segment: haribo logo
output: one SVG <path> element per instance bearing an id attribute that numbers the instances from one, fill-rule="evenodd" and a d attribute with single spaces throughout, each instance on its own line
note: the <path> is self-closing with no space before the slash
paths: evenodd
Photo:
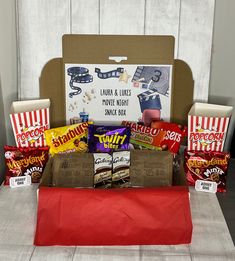
<path id="1" fill-rule="evenodd" d="M 49 127 L 48 125 L 44 125 L 42 126 L 38 124 L 38 125 L 26 127 L 22 127 L 21 133 L 18 133 L 16 136 L 18 142 L 24 142 L 28 141 L 31 144 L 37 141 L 44 133 L 44 131 L 48 129 Z"/>
<path id="2" fill-rule="evenodd" d="M 212 129 L 203 129 L 199 124 L 196 128 L 196 132 L 191 132 L 190 135 L 189 139 L 193 142 L 197 142 L 201 143 L 202 146 L 206 146 L 210 145 L 214 142 L 217 142 L 217 144 L 221 143 L 224 139 L 224 135 L 226 135 L 222 132 L 218 132 L 216 128 Z"/>

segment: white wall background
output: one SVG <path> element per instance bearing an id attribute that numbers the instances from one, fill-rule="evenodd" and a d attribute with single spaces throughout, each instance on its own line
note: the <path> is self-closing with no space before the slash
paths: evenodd
<path id="1" fill-rule="evenodd" d="M 214 0 L 199 1 L 195 0 L 121 0 L 117 1 L 105 0 L 17 0 L 0 0 L 0 116 L 1 120 L 0 129 L 0 178 L 3 173 L 3 162 L 2 145 L 14 143 L 9 120 L 9 110 L 11 102 L 19 97 L 20 99 L 38 97 L 38 79 L 42 67 L 51 58 L 61 56 L 61 35 L 66 33 L 123 34 L 173 34 L 176 38 L 175 57 L 187 61 L 192 69 L 196 84 L 194 96 L 197 100 L 207 100 L 209 92 L 209 102 L 227 104 L 235 106 L 235 91 L 233 78 L 235 68 L 233 64 L 235 60 L 235 48 L 234 41 L 235 36 L 234 27 L 235 17 L 233 13 L 235 9 L 235 0 L 216 1 L 211 76 L 210 75 L 211 49 L 214 8 Z M 18 53 L 19 74 L 17 83 L 17 58 L 16 53 Z M 19 40 L 17 49 L 16 46 L 16 29 L 18 30 Z M 19 22 L 18 29 L 15 24 L 15 19 Z M 17 17 L 15 13 L 15 1 L 17 8 Z"/>
<path id="2" fill-rule="evenodd" d="M 226 149 L 228 150 L 230 146 L 231 141 L 234 130 L 235 122 L 235 82 L 234 78 L 235 72 L 235 26 L 234 28 L 235 21 L 235 17 L 234 13 L 235 9 L 235 0 L 225 0 L 221 1 L 217 0 L 216 2 L 215 15 L 214 30 L 213 41 L 212 58 L 211 73 L 209 95 L 209 102 L 218 104 L 234 106 L 234 111 L 233 116 L 231 120 L 227 138 L 226 143 Z"/>
<path id="3" fill-rule="evenodd" d="M 2 180 L 5 165 L 4 162 L 3 146 L 6 144 L 13 144 L 13 135 L 9 119 L 9 108 L 12 101 L 17 99 L 17 74 L 16 41 L 15 11 L 15 0 L 0 0 L 0 185 Z"/>
<path id="4" fill-rule="evenodd" d="M 19 62 L 19 99 L 33 98 L 37 98 L 39 93 L 38 80 L 43 65 L 52 58 L 61 56 L 61 38 L 64 33 L 109 34 L 162 35 L 174 35 L 175 39 L 175 57 L 186 61 L 191 67 L 195 81 L 194 98 L 201 101 L 207 101 L 209 85 L 211 52 L 213 26 L 214 8 L 214 0 L 206 0 L 202 1 L 194 0 L 120 0 L 116 1 L 106 0 L 39 0 L 17 0 L 19 52 L 20 59 Z"/>

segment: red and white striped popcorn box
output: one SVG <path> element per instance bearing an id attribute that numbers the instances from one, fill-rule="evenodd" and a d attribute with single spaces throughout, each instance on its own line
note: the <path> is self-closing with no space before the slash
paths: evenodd
<path id="1" fill-rule="evenodd" d="M 44 131 L 50 128 L 49 110 L 50 104 L 50 99 L 41 99 L 39 100 L 17 101 L 12 103 L 10 117 L 13 130 L 17 147 L 35 147 L 46 146 L 46 142 L 45 138 Z"/>
<path id="2" fill-rule="evenodd" d="M 213 104 L 199 103 L 195 103 L 190 110 L 188 116 L 188 150 L 203 151 L 223 151 L 225 141 L 229 123 L 232 114 L 233 108 L 232 106 L 225 106 Z"/>

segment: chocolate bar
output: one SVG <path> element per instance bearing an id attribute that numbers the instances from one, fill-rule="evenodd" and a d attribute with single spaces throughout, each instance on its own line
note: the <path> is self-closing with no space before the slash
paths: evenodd
<path id="1" fill-rule="evenodd" d="M 112 183 L 112 187 L 130 187 L 130 173 L 129 169 L 130 165 L 130 151 L 121 151 L 117 152 L 113 152 L 113 166 Z"/>
<path id="2" fill-rule="evenodd" d="M 95 153 L 93 154 L 94 160 L 94 187 L 97 188 L 111 188 L 112 176 L 112 157 L 110 154 L 106 153 Z"/>
<path id="3" fill-rule="evenodd" d="M 118 126 L 89 125 L 88 134 L 88 142 L 89 152 L 109 152 L 121 150 L 127 150 L 129 146 L 129 141 L 131 132 L 129 127 L 119 126 Z"/>

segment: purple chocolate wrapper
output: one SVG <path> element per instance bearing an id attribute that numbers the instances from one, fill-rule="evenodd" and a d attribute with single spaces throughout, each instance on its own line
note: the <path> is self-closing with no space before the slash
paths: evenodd
<path id="1" fill-rule="evenodd" d="M 109 152 L 121 150 L 128 150 L 131 132 L 130 128 L 129 127 L 117 126 L 105 126 L 93 125 L 89 125 L 88 128 L 88 144 L 89 152 Z"/>

